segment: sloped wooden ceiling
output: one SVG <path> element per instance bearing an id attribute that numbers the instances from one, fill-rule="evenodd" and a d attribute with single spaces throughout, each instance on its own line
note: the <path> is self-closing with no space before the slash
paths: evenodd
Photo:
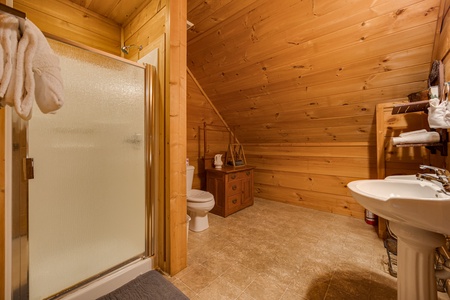
<path id="1" fill-rule="evenodd" d="M 156 0 L 68 0 L 73 3 L 81 6 L 100 15 L 116 22 L 117 24 L 122 25 L 132 19 L 132 17 L 139 13 L 148 4 L 153 1 L 158 1 Z"/>
<path id="2" fill-rule="evenodd" d="M 230 127 L 234 128 L 239 141 L 245 143 L 346 142 L 368 142 L 375 145 L 374 112 L 376 103 L 406 98 L 408 94 L 427 88 L 426 82 L 430 67 L 440 2 L 439 0 L 350 0 L 346 1 L 324 0 L 292 0 L 274 1 L 264 0 L 222 1 L 188 0 L 188 20 L 195 24 L 188 32 L 188 66 L 196 78 Z"/>

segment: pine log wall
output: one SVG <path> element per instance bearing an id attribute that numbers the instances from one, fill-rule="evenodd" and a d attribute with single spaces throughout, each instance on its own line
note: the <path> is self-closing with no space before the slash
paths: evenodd
<path id="1" fill-rule="evenodd" d="M 224 5 L 207 4 L 197 0 L 188 2 L 188 19 L 195 24 L 195 29 L 188 33 L 188 66 L 225 121 L 234 131 L 244 148 L 248 164 L 255 166 L 255 196 L 268 199 L 363 219 L 364 209 L 354 201 L 346 187 L 348 182 L 356 179 L 377 178 L 376 157 L 376 127 L 375 108 L 378 103 L 407 100 L 407 95 L 427 88 L 427 79 L 431 65 L 440 8 L 440 0 L 408 1 L 349 1 L 345 3 L 333 1 L 245 1 L 246 9 L 238 8 L 236 3 L 226 1 Z M 212 29 L 205 24 L 218 23 Z M 229 19 L 223 20 L 225 14 Z"/>

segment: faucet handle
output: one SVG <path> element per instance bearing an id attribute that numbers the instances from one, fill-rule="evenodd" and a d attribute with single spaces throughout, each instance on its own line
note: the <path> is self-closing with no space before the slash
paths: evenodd
<path id="1" fill-rule="evenodd" d="M 443 176 L 448 177 L 450 174 L 446 169 L 436 167 L 432 166 L 424 165 L 420 165 L 419 168 L 423 170 L 429 169 L 430 170 L 434 171 L 437 176 Z"/>

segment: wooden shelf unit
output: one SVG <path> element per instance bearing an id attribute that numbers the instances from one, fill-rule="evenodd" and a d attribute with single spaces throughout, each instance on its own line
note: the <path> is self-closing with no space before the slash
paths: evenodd
<path id="1" fill-rule="evenodd" d="M 427 148 L 432 154 L 436 154 L 436 150 L 440 152 L 442 156 L 448 156 L 448 135 L 446 129 L 435 130 L 441 135 L 441 141 L 437 143 L 421 143 L 397 144 L 396 147 L 419 147 L 423 146 Z M 397 103 L 393 105 L 391 113 L 392 115 L 403 114 L 418 112 L 428 113 L 429 100 L 425 100 L 421 101 L 404 103 Z"/>

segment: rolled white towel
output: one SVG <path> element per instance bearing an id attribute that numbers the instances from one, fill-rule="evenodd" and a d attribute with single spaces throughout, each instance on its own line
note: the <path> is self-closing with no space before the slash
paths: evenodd
<path id="1" fill-rule="evenodd" d="M 394 137 L 393 136 L 392 141 L 393 145 L 405 144 L 409 144 L 430 143 L 436 143 L 440 141 L 440 137 L 439 133 L 435 132 L 424 132 L 426 133 L 421 133 L 404 136 Z"/>
<path id="2" fill-rule="evenodd" d="M 428 131 L 425 129 L 422 129 L 414 131 L 400 133 L 399 135 L 400 137 L 412 135 L 423 133 L 425 133 Z"/>

